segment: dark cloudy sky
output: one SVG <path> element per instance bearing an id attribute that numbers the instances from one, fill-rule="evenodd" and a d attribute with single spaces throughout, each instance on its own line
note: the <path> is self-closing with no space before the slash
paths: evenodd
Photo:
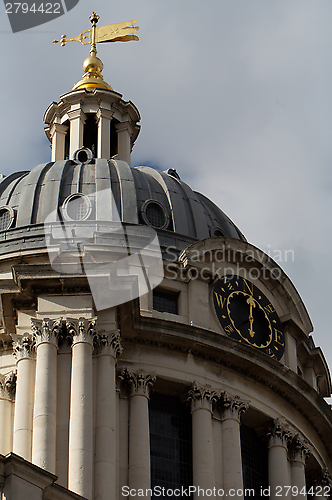
<path id="1" fill-rule="evenodd" d="M 80 0 L 78 5 L 65 15 L 37 28 L 12 34 L 4 7 L 0 8 L 1 83 L 1 173 L 32 169 L 35 165 L 49 161 L 50 149 L 43 131 L 43 114 L 50 103 L 69 90 L 82 76 L 82 61 L 88 54 L 88 48 L 76 42 L 68 43 L 65 48 L 51 42 L 65 33 L 69 38 L 90 27 L 89 18 L 93 9 L 101 16 L 100 25 L 138 18 L 140 42 L 100 44 L 98 54 L 104 62 L 104 79 L 127 100 L 132 100 L 140 111 L 142 129 L 133 153 L 132 165 L 151 165 L 161 169 L 176 168 L 184 181 L 216 202 L 235 222 L 250 242 L 273 256 L 279 255 L 279 262 L 296 286 L 308 310 L 315 328 L 314 340 L 323 350 L 328 362 L 332 366 L 331 318 L 332 258 L 332 222 L 330 217 L 332 205 L 332 0 L 124 0 L 118 1 Z M 286 250 L 293 250 L 294 258 L 285 259 Z"/>

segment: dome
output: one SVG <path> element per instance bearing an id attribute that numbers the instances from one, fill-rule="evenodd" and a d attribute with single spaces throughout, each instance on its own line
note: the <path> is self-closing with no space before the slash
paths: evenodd
<path id="1" fill-rule="evenodd" d="M 67 220 L 78 221 L 88 224 L 104 220 L 110 220 L 110 215 L 98 212 L 97 199 L 93 193 L 108 189 L 113 195 L 120 219 L 123 223 L 148 225 L 157 230 L 161 246 L 174 246 L 179 252 L 195 241 L 215 236 L 225 236 L 245 240 L 244 236 L 228 217 L 213 202 L 203 195 L 194 191 L 182 181 L 174 168 L 162 172 L 147 166 L 130 168 L 123 160 L 90 159 L 91 153 L 86 148 L 82 148 L 83 159 L 79 151 L 73 160 L 65 160 L 42 164 L 29 171 L 17 172 L 4 178 L 0 184 L 0 236 L 2 240 L 0 250 L 1 254 L 18 249 L 45 247 L 44 228 L 43 224 L 47 216 L 61 207 L 67 206 L 69 201 L 80 196 L 82 206 L 80 214 L 67 213 Z M 92 200 L 92 205 L 88 211 L 89 202 L 87 196 Z"/>

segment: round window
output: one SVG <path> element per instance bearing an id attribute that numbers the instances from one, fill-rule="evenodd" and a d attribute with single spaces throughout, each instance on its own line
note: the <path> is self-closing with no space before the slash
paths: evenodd
<path id="1" fill-rule="evenodd" d="M 77 221 L 86 220 L 90 216 L 92 208 L 90 200 L 85 195 L 78 193 L 71 195 L 64 201 L 63 208 L 64 217 L 70 220 Z"/>
<path id="2" fill-rule="evenodd" d="M 219 227 L 216 226 L 211 229 L 211 236 L 216 237 L 224 237 L 225 235 L 225 234 L 220 227 Z"/>
<path id="3" fill-rule="evenodd" d="M 93 154 L 91 150 L 87 148 L 83 147 L 74 152 L 73 157 L 73 161 L 78 164 L 82 164 L 89 163 L 93 158 Z"/>
<path id="4" fill-rule="evenodd" d="M 14 219 L 14 211 L 11 207 L 7 206 L 4 206 L 0 207 L 0 231 L 3 231 L 8 229 L 12 226 Z"/>
<path id="5" fill-rule="evenodd" d="M 169 224 L 169 217 L 167 212 L 164 206 L 160 202 L 153 200 L 147 200 L 143 205 L 141 211 L 142 217 L 145 223 L 150 226 L 159 229 L 166 229 Z"/>

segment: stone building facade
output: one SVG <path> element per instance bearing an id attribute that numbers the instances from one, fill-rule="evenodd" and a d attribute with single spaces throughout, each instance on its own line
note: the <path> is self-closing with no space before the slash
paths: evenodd
<path id="1" fill-rule="evenodd" d="M 139 132 L 139 112 L 133 103 L 124 101 L 121 95 L 89 77 L 48 108 L 45 115 L 46 133 L 52 144 L 52 160 L 29 171 L 17 172 L 4 177 L 0 185 L 0 290 L 1 297 L 0 406 L 0 458 L 2 497 L 7 500 L 66 499 L 109 500 L 140 496 L 182 496 L 231 496 L 241 499 L 249 496 L 276 498 L 308 498 L 329 497 L 332 448 L 332 411 L 323 398 L 331 395 L 330 374 L 322 352 L 313 342 L 311 321 L 296 288 L 274 260 L 249 243 L 230 219 L 211 201 L 183 182 L 172 164 L 164 173 L 148 167 L 130 167 L 130 153 Z"/>

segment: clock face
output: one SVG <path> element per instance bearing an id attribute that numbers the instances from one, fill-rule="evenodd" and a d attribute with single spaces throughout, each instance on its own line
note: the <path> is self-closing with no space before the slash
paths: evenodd
<path id="1" fill-rule="evenodd" d="M 231 338 L 250 345 L 260 350 L 276 360 L 280 360 L 284 352 L 285 345 L 283 329 L 277 313 L 267 297 L 254 285 L 249 281 L 241 277 L 232 275 L 227 275 L 219 279 L 215 282 L 212 290 L 214 309 L 220 323 L 227 335 Z"/>

